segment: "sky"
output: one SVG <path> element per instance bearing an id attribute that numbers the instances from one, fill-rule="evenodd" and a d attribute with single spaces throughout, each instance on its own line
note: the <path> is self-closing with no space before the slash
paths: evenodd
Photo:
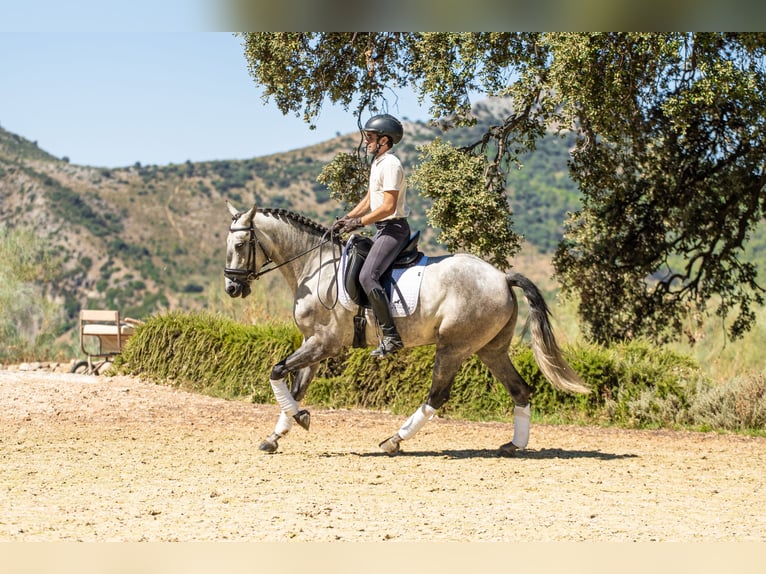
<path id="1" fill-rule="evenodd" d="M 88 29 L 63 31 L 39 29 L 30 32 L 0 31 L 0 127 L 34 142 L 46 152 L 79 165 L 113 168 L 140 164 L 154 165 L 227 159 L 246 159 L 297 149 L 357 130 L 353 112 L 325 105 L 313 131 L 299 116 L 281 114 L 273 100 L 263 103 L 262 90 L 249 75 L 240 38 L 230 32 L 190 31 L 191 25 L 184 31 L 99 32 Z M 388 111 L 410 119 L 426 119 L 427 114 L 410 91 L 400 94 L 398 108 Z"/>
<path id="2" fill-rule="evenodd" d="M 133 0 L 129 2 L 97 0 L 0 0 L 0 127 L 32 141 L 48 153 L 76 164 L 108 168 L 135 165 L 158 165 L 226 159 L 245 159 L 301 148 L 357 129 L 352 112 L 325 104 L 314 131 L 299 117 L 282 115 L 273 101 L 264 104 L 261 88 L 249 76 L 240 39 L 227 30 L 291 29 L 312 23 L 320 28 L 375 29 L 389 24 L 390 29 L 415 28 L 477 29 L 561 27 L 594 24 L 596 29 L 608 29 L 613 25 L 639 29 L 646 23 L 632 11 L 606 11 L 611 19 L 582 22 L 566 11 L 569 0 L 544 0 L 533 12 L 525 0 L 479 0 L 468 7 L 459 0 L 387 0 L 391 8 L 380 12 L 375 5 L 331 0 Z M 421 106 L 410 90 L 398 93 L 398 106 L 388 112 L 413 120 L 428 120 L 427 106 Z M 732 9 L 710 11 L 711 1 L 706 0 L 706 22 L 738 24 L 723 17 L 727 14 L 746 14 Z M 615 6 L 613 0 L 581 0 L 592 7 L 586 14 L 604 14 L 598 7 Z M 761 14 L 747 23 L 766 23 L 766 17 Z M 691 0 L 679 0 L 684 11 Z"/>

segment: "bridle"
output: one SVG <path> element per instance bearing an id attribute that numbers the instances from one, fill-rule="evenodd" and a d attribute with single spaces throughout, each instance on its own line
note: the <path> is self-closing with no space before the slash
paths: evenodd
<path id="1" fill-rule="evenodd" d="M 224 275 L 225 277 L 237 283 L 247 283 L 252 280 L 257 280 L 262 276 L 287 264 L 319 248 L 333 239 L 333 233 L 330 228 L 317 244 L 302 252 L 280 263 L 266 269 L 266 265 L 275 262 L 267 252 L 262 243 L 258 240 L 252 220 L 248 227 L 243 226 L 235 227 L 230 225 L 229 232 L 238 232 L 245 231 L 249 232 L 249 239 L 247 243 L 248 247 L 245 268 L 224 268 Z M 260 248 L 266 259 L 260 270 L 256 270 L 256 247 Z M 238 214 L 232 218 L 235 222 L 242 214 Z"/>
<path id="2" fill-rule="evenodd" d="M 272 270 L 277 268 L 278 266 L 266 269 L 263 268 L 273 261 L 255 234 L 255 229 L 251 220 L 249 227 L 240 226 L 238 227 L 230 226 L 229 233 L 234 232 L 249 231 L 249 239 L 247 243 L 247 254 L 245 268 L 224 268 L 224 277 L 238 283 L 245 283 L 258 278 Z M 260 271 L 256 270 L 256 247 L 260 248 L 266 258 L 266 260 Z M 239 216 L 239 214 L 232 219 L 236 220 Z"/>

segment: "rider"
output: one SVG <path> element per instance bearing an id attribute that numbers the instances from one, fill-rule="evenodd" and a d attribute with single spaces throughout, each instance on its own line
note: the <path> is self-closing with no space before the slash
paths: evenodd
<path id="1" fill-rule="evenodd" d="M 381 276 L 392 263 L 410 238 L 410 227 L 407 220 L 410 211 L 406 203 L 406 180 L 400 160 L 391 152 L 391 148 L 402 140 L 404 128 L 398 119 L 388 114 L 381 114 L 368 119 L 363 129 L 367 152 L 373 155 L 367 194 L 355 207 L 333 225 L 333 231 L 350 232 L 374 222 L 377 230 L 373 238 L 373 244 L 360 272 L 359 281 L 369 300 L 383 335 L 380 346 L 372 352 L 373 356 L 382 357 L 395 352 L 404 346 L 393 321 L 389 298 L 380 281 Z"/>

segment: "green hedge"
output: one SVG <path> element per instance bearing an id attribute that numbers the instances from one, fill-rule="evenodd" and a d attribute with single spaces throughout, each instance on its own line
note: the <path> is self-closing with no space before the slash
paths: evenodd
<path id="1" fill-rule="evenodd" d="M 588 395 L 570 395 L 554 390 L 537 368 L 530 347 L 517 343 L 509 351 L 517 370 L 533 388 L 533 412 L 537 421 L 602 423 L 638 427 L 690 427 L 761 431 L 766 421 L 766 381 L 748 379 L 748 384 L 725 392 L 711 383 L 691 358 L 640 341 L 608 348 L 588 345 L 566 349 L 566 356 L 593 392 Z M 125 373 L 211 395 L 229 398 L 248 398 L 259 403 L 274 402 L 268 379 L 272 366 L 298 348 L 303 338 L 293 324 L 280 322 L 244 325 L 218 315 L 175 312 L 150 318 L 128 342 L 117 367 Z M 434 357 L 433 346 L 404 350 L 394 358 L 379 361 L 369 356 L 369 349 L 353 349 L 322 363 L 304 403 L 331 408 L 368 408 L 408 415 L 427 398 Z M 475 420 L 511 420 L 513 405 L 509 395 L 476 357 L 470 358 L 459 371 L 448 402 L 440 414 Z M 752 405 L 743 412 L 744 400 L 732 398 L 737 392 L 748 398 Z M 729 414 L 719 412 L 725 404 L 732 404 Z M 710 399 L 723 392 L 730 398 Z"/>
<path id="2" fill-rule="evenodd" d="M 135 335 L 128 340 L 123 353 L 116 365 L 122 371 L 156 381 L 215 396 L 229 398 L 252 396 L 254 401 L 265 402 L 273 399 L 268 381 L 271 368 L 275 362 L 274 357 L 284 357 L 300 345 L 301 337 L 297 330 L 288 324 L 278 323 L 259 325 L 255 327 L 247 326 L 213 315 L 175 312 L 153 317 L 137 328 Z"/>

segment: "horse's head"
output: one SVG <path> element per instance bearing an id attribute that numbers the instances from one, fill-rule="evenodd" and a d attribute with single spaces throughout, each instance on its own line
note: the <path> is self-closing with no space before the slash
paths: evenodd
<path id="1" fill-rule="evenodd" d="M 239 212 L 227 200 L 227 207 L 232 216 L 232 221 L 227 239 L 226 264 L 224 271 L 226 292 L 232 297 L 245 297 L 251 293 L 250 283 L 253 279 L 258 277 L 258 272 L 269 260 L 257 238 L 253 220 L 256 213 L 256 206 L 245 212 Z"/>

